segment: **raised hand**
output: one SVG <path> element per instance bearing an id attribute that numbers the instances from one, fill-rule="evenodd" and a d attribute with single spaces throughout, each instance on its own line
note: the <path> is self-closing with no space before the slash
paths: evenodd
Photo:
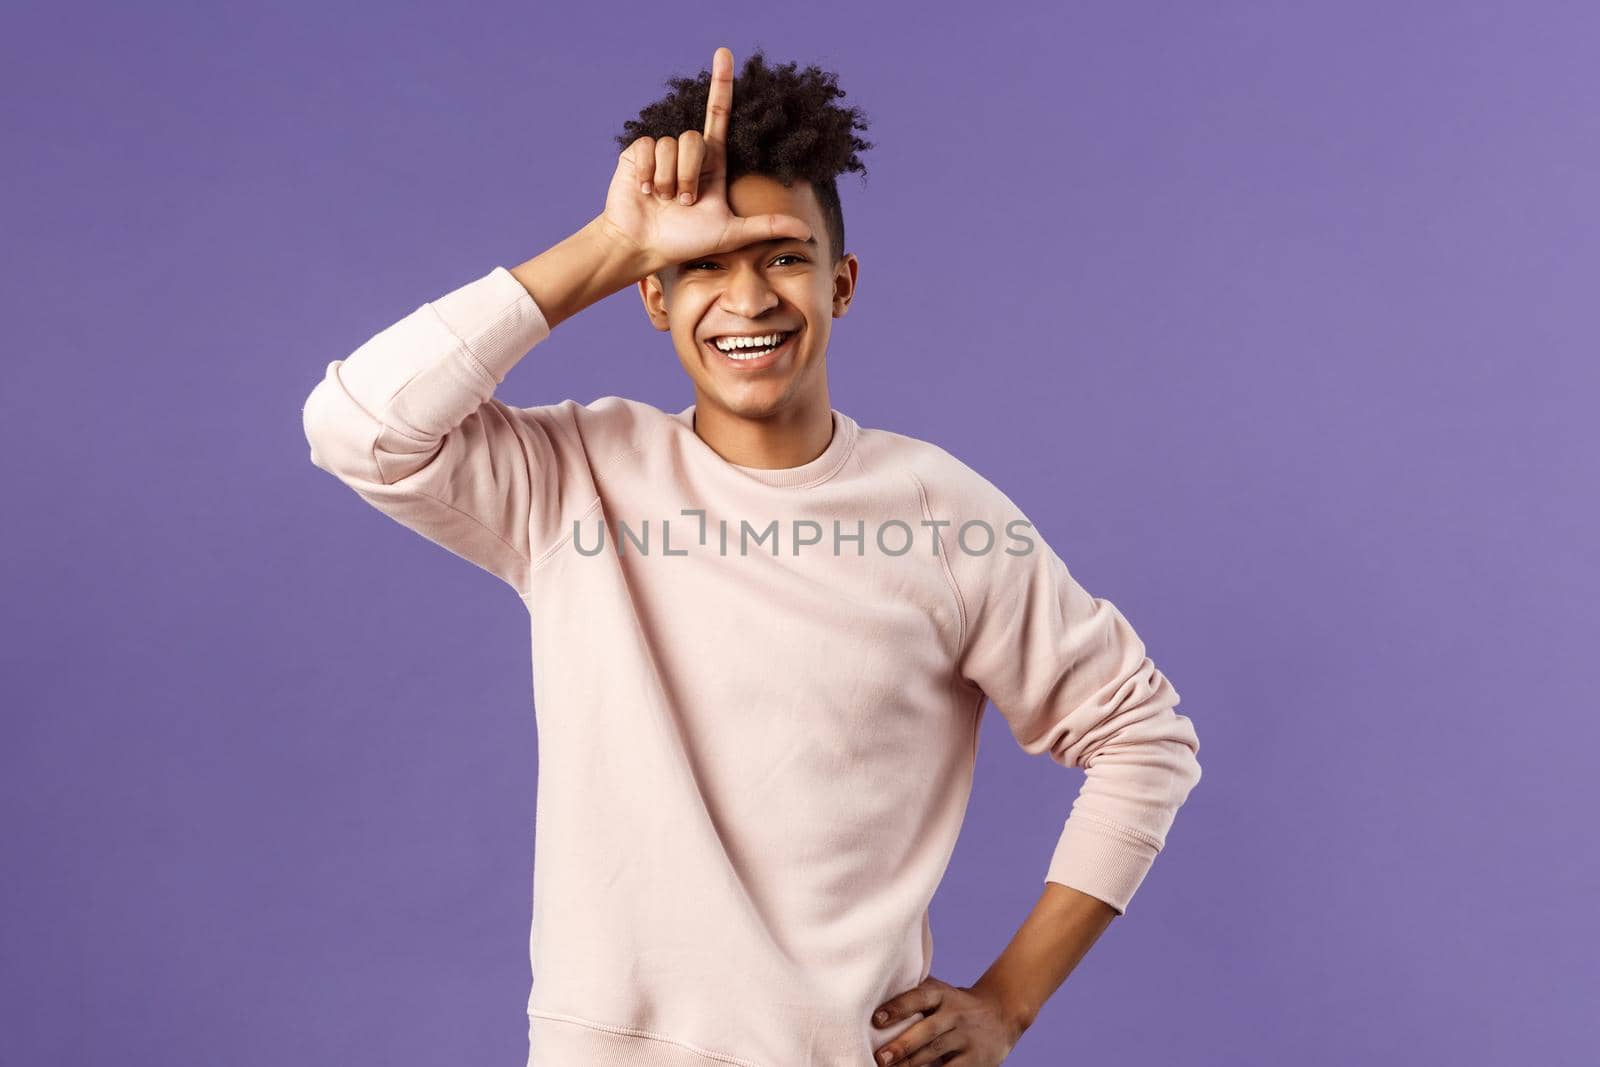
<path id="1" fill-rule="evenodd" d="M 640 137 L 621 152 L 600 222 L 642 253 L 651 271 L 699 257 L 732 251 L 750 243 L 782 237 L 809 239 L 812 227 L 798 217 L 778 213 L 747 217 L 734 215 L 727 201 L 726 139 L 733 98 L 733 56 L 730 49 L 721 46 L 714 52 L 704 131 L 686 130 L 676 137 Z"/>

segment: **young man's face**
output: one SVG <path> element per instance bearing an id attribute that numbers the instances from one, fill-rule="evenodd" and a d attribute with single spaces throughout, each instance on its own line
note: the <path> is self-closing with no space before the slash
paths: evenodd
<path id="1" fill-rule="evenodd" d="M 826 352 L 833 318 L 844 315 L 852 296 L 858 269 L 856 257 L 848 254 L 834 267 L 824 219 L 810 182 L 797 181 L 790 187 L 764 175 L 748 174 L 738 177 L 728 188 L 729 208 L 740 217 L 779 212 L 799 217 L 811 226 L 814 244 L 788 238 L 751 245 L 730 252 L 684 262 L 639 282 L 648 313 L 658 329 L 670 331 L 678 357 L 695 385 L 697 407 L 715 405 L 742 418 L 764 418 L 796 404 L 826 403 Z M 726 355 L 712 344 L 714 337 L 787 333 L 777 350 L 754 359 L 737 359 L 742 349 Z"/>

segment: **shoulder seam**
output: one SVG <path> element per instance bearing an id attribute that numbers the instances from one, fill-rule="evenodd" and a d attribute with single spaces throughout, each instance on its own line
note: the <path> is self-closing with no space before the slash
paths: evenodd
<path id="1" fill-rule="evenodd" d="M 956 646 L 956 654 L 958 659 L 965 645 L 967 626 L 967 613 L 964 601 L 964 597 L 954 576 L 941 532 L 937 526 L 931 526 L 940 549 L 939 553 L 941 568 L 955 598 L 958 617 L 958 638 Z M 911 468 L 907 467 L 905 471 L 916 487 L 921 508 L 926 519 L 932 522 L 934 518 L 931 511 L 926 490 L 922 482 Z"/>

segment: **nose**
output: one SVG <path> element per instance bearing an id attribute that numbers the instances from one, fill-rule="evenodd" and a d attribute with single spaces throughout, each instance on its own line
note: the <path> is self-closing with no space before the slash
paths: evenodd
<path id="1" fill-rule="evenodd" d="M 741 264 L 729 271 L 729 280 L 720 301 L 721 308 L 729 315 L 754 320 L 779 303 L 779 298 L 766 281 L 761 271 Z"/>

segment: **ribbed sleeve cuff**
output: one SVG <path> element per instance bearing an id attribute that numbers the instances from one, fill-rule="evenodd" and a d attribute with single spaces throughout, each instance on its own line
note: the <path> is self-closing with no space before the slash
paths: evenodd
<path id="1" fill-rule="evenodd" d="M 1074 813 L 1066 822 L 1049 865 L 1045 880 L 1057 882 L 1090 895 L 1111 905 L 1120 915 L 1125 913 L 1130 901 L 1152 865 L 1159 850 L 1152 845 L 1078 813 Z"/>
<path id="2" fill-rule="evenodd" d="M 456 289 L 432 302 L 431 306 L 445 325 L 492 376 L 497 385 L 530 349 L 549 335 L 550 328 L 543 313 L 526 288 L 504 266 L 497 266 L 488 274 Z"/>

